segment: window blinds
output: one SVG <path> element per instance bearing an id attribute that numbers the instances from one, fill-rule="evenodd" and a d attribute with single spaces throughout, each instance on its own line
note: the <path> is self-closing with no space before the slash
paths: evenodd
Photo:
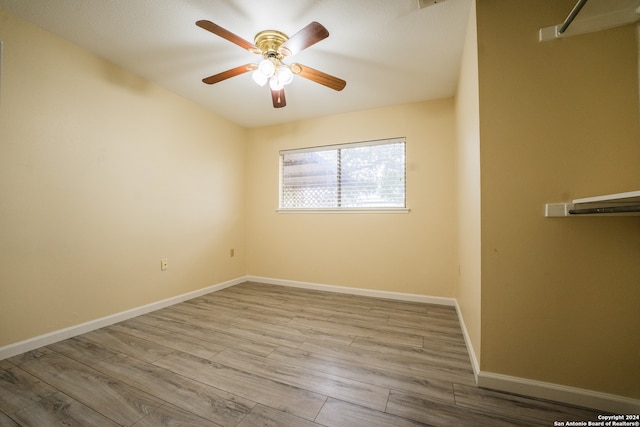
<path id="1" fill-rule="evenodd" d="M 291 150 L 280 151 L 281 163 L 281 179 L 280 208 L 285 209 L 359 208 L 376 208 L 405 207 L 405 138 L 395 138 L 391 139 Z"/>

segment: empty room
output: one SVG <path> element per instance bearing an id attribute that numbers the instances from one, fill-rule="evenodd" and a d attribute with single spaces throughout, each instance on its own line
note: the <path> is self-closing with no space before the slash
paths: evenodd
<path id="1" fill-rule="evenodd" d="M 297 2 L 233 0 L 0 0 L 0 426 L 96 425 L 105 426 L 383 426 L 640 425 L 640 0 L 305 0 Z"/>

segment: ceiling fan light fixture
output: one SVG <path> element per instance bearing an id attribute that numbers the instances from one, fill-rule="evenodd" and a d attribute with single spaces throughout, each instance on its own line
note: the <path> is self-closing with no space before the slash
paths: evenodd
<path id="1" fill-rule="evenodd" d="M 338 91 L 342 90 L 346 85 L 345 81 L 321 71 L 297 64 L 286 64 L 282 61 L 287 57 L 294 55 L 327 38 L 329 34 L 325 27 L 314 21 L 289 38 L 286 34 L 273 30 L 260 31 L 255 37 L 255 45 L 210 21 L 202 20 L 196 22 L 196 25 L 252 53 L 262 56 L 262 60 L 258 63 L 245 64 L 202 79 L 204 83 L 211 85 L 253 70 L 252 78 L 258 85 L 264 86 L 269 80 L 273 104 L 276 109 L 286 106 L 284 87 L 293 81 L 294 75 L 298 75 L 306 79 Z"/>

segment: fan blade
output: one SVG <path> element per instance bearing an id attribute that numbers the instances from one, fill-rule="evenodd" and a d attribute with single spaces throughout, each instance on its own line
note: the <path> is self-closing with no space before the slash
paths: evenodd
<path id="1" fill-rule="evenodd" d="M 273 105 L 274 108 L 281 108 L 286 106 L 286 101 L 284 91 L 284 89 L 277 90 L 271 89 L 271 93 L 272 97 Z"/>
<path id="2" fill-rule="evenodd" d="M 314 21 L 299 31 L 282 44 L 279 50 L 283 56 L 289 56 L 294 55 L 307 48 L 328 37 L 329 33 L 327 29 L 319 23 Z"/>
<path id="3" fill-rule="evenodd" d="M 260 54 L 261 52 L 255 45 L 244 39 L 234 34 L 220 26 L 211 22 L 207 20 L 200 20 L 196 22 L 196 25 L 204 29 L 241 47 L 242 48 L 254 53 Z"/>
<path id="4" fill-rule="evenodd" d="M 246 64 L 228 70 L 211 76 L 203 79 L 202 81 L 207 84 L 214 84 L 235 76 L 257 69 L 257 64 Z"/>
<path id="5" fill-rule="evenodd" d="M 291 68 L 294 73 L 300 76 L 340 92 L 346 85 L 346 81 L 318 70 L 299 64 L 292 64 Z M 301 71 L 296 71 L 299 69 Z"/>

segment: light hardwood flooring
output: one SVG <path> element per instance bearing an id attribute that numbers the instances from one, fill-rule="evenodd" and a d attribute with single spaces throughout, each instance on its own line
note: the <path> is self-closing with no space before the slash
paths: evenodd
<path id="1" fill-rule="evenodd" d="M 0 362 L 0 426 L 241 426 L 350 426 L 496 426 L 531 425 L 552 426 L 555 421 L 595 420 L 600 412 L 476 388 L 471 366 L 454 307 L 387 300 L 248 282 L 44 347 Z"/>

